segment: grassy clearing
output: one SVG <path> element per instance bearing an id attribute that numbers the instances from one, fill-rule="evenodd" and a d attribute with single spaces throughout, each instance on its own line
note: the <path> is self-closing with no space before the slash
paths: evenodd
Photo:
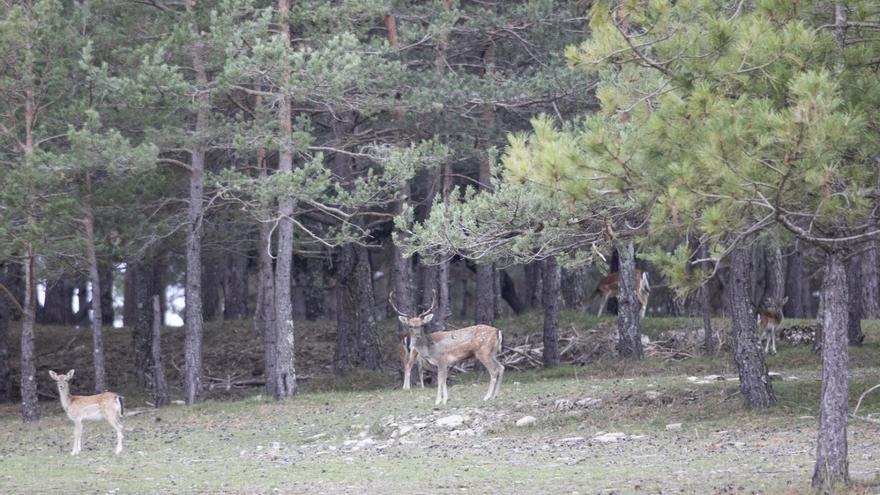
<path id="1" fill-rule="evenodd" d="M 768 363 L 786 379 L 773 382 L 781 406 L 766 412 L 744 411 L 734 380 L 695 385 L 687 376 L 736 375 L 728 356 L 678 361 L 649 359 L 634 364 L 607 357 L 589 365 L 507 374 L 498 400 L 486 404 L 480 401 L 488 382 L 486 374 L 474 373 L 454 377 L 448 407 L 433 408 L 434 389 L 399 391 L 395 372 L 359 374 L 332 378 L 317 365 L 304 369 L 303 394 L 282 404 L 267 400 L 256 390 L 218 391 L 214 399 L 193 407 L 174 406 L 158 411 L 143 407 L 143 399 L 130 387 L 129 404 L 136 414 L 126 418 L 126 452 L 118 457 L 112 455 L 113 433 L 105 423 L 87 423 L 82 455 L 69 457 L 73 429 L 56 402 L 43 403 L 44 418 L 38 425 L 20 425 L 16 406 L 0 407 L 0 493 L 457 493 L 482 491 L 490 493 L 673 493 L 807 493 L 813 460 L 820 371 L 818 357 L 807 349 L 784 347 Z M 853 478 L 859 481 L 850 493 L 879 493 L 880 441 L 877 425 L 854 421 L 850 430 L 850 459 Z M 852 350 L 851 404 L 863 390 L 880 381 L 880 324 L 869 322 L 867 345 Z M 207 332 L 208 345 L 237 346 L 235 324 L 224 324 Z M 79 360 L 76 341 L 69 352 L 48 356 L 59 362 L 41 361 L 41 367 L 65 368 L 64 362 Z M 508 332 L 534 331 L 534 315 L 501 323 Z M 316 352 L 331 339 L 317 331 L 300 339 L 308 352 Z M 67 336 L 59 328 L 41 331 L 45 346 L 65 345 Z M 453 430 L 436 427 L 436 419 L 455 414 L 465 417 L 465 424 Z M 862 404 L 864 413 L 880 413 L 880 395 L 873 395 Z M 622 432 L 628 437 L 612 444 L 594 439 L 604 432 Z M 670 329 L 670 322 L 647 319 L 647 332 Z M 566 316 L 565 323 L 588 326 L 596 319 Z M 528 414 L 538 419 L 532 427 L 516 427 L 515 422 Z M 123 332 L 114 332 L 109 340 L 130 338 Z M 242 359 L 242 369 L 259 367 Z M 666 427 L 681 422 L 680 430 Z"/>

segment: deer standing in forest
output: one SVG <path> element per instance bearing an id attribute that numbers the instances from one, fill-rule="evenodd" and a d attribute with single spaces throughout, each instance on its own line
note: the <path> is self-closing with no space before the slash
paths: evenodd
<path id="1" fill-rule="evenodd" d="M 766 355 L 772 348 L 772 354 L 776 355 L 776 334 L 784 318 L 783 313 L 783 307 L 789 298 L 785 297 L 780 302 L 770 297 L 758 307 L 757 314 L 757 324 L 760 333 L 764 334 L 766 341 L 764 351 Z"/>
<path id="2" fill-rule="evenodd" d="M 96 420 L 105 419 L 116 431 L 117 441 L 115 453 L 119 455 L 122 451 L 123 429 L 121 418 L 124 412 L 124 405 L 123 396 L 110 392 L 104 392 L 99 394 L 86 396 L 71 395 L 69 381 L 73 378 L 75 370 L 71 370 L 66 374 L 58 374 L 50 370 L 49 375 L 56 382 L 62 406 L 67 415 L 74 423 L 74 442 L 71 455 L 77 455 L 81 450 L 82 444 L 83 420 Z"/>
<path id="3" fill-rule="evenodd" d="M 413 345 L 413 339 L 407 326 L 407 331 L 399 335 L 399 355 L 404 368 L 403 389 L 411 389 L 411 370 L 415 364 L 418 368 L 418 372 L 420 387 L 424 389 L 424 373 L 422 361 L 419 357 L 418 352 Z"/>
<path id="4" fill-rule="evenodd" d="M 398 314 L 399 319 L 408 329 L 412 348 L 417 354 L 416 359 L 422 359 L 430 365 L 437 367 L 437 388 L 436 405 L 445 404 L 448 400 L 447 379 L 449 368 L 466 359 L 474 357 L 480 361 L 490 374 L 490 381 L 488 390 L 483 400 L 490 400 L 497 396 L 502 380 L 504 369 L 497 356 L 501 349 L 503 340 L 501 330 L 488 325 L 477 325 L 449 331 L 442 331 L 425 334 L 423 327 L 433 319 L 433 311 L 436 304 L 436 294 L 429 309 L 418 316 L 409 316 L 399 311 L 393 303 L 393 290 L 389 297 L 392 307 Z M 409 379 L 405 368 L 405 379 Z"/>
<path id="5" fill-rule="evenodd" d="M 619 290 L 619 272 L 613 272 L 601 278 L 593 294 L 593 299 L 597 296 L 601 296 L 602 300 L 596 317 L 600 317 L 607 304 L 608 300 L 618 294 Z M 647 273 L 637 269 L 634 272 L 634 280 L 637 286 L 636 295 L 641 305 L 640 317 L 644 319 L 647 307 L 649 295 L 651 290 Z"/>

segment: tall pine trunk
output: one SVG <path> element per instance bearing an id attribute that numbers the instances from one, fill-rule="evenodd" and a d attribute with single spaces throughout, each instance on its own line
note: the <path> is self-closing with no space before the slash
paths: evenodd
<path id="1" fill-rule="evenodd" d="M 809 296 L 809 281 L 806 276 L 803 264 L 802 244 L 795 240 L 788 258 L 786 277 L 786 295 L 788 299 L 784 307 L 784 314 L 792 318 L 808 318 Z"/>
<path id="2" fill-rule="evenodd" d="M 847 306 L 848 310 L 848 318 L 847 331 L 849 344 L 858 346 L 862 345 L 865 337 L 863 332 L 861 323 L 862 317 L 862 304 L 861 291 L 863 286 L 861 261 L 860 256 L 850 256 L 845 263 L 847 293 L 850 295 Z"/>
<path id="3" fill-rule="evenodd" d="M 750 264 L 751 252 L 748 248 L 738 247 L 731 252 L 729 289 L 728 294 L 732 322 L 731 327 L 731 339 L 735 362 L 740 380 L 740 390 L 748 406 L 755 409 L 770 407 L 776 404 L 777 400 L 771 386 L 763 353 L 757 341 L 755 309 L 750 298 Z"/>
<path id="4" fill-rule="evenodd" d="M 635 280 L 635 261 L 634 246 L 632 240 L 626 240 L 618 245 L 618 251 L 620 255 L 618 305 L 618 318 L 617 322 L 619 338 L 617 349 L 622 358 L 642 359 L 643 354 L 640 331 L 640 308 L 636 293 L 637 287 Z"/>
<path id="5" fill-rule="evenodd" d="M 704 338 L 703 346 L 704 350 L 707 354 L 714 354 L 716 349 L 716 344 L 714 339 L 714 335 L 711 323 L 710 279 L 706 279 L 700 288 L 699 294 L 703 324 Z M 708 259 L 708 247 L 706 243 L 702 243 L 699 249 L 699 257 L 703 259 Z M 711 261 L 704 261 L 701 265 L 704 277 L 711 271 Z"/>
<path id="6" fill-rule="evenodd" d="M 205 149 L 202 143 L 196 142 L 190 151 L 191 159 L 191 171 L 189 181 L 189 200 L 187 220 L 186 255 L 185 315 L 185 359 L 184 384 L 185 400 L 188 405 L 200 401 L 202 387 L 202 343 L 203 335 L 202 280 L 202 254 L 203 208 L 205 161 Z M 198 141 L 209 127 L 210 97 L 207 74 L 199 28 L 193 23 L 191 30 L 195 40 L 190 48 L 190 54 L 198 88 L 196 125 L 194 133 Z M 186 7 L 189 14 L 193 15 L 196 0 L 187 0 Z M 138 304 L 149 305 L 147 301 L 138 301 Z"/>
<path id="7" fill-rule="evenodd" d="M 127 305 L 131 304 L 133 322 L 128 323 L 132 329 L 133 366 L 132 371 L 137 385 L 148 387 L 150 383 L 149 377 L 153 367 L 152 358 L 152 330 L 153 322 L 152 297 L 155 293 L 156 280 L 154 270 L 146 260 L 142 260 L 135 263 L 129 263 L 128 268 L 132 301 L 126 301 Z"/>
<path id="8" fill-rule="evenodd" d="M 8 288 L 11 286 L 7 263 L 0 263 L 0 284 L 7 290 L 0 290 L 0 404 L 12 401 L 12 395 L 11 370 L 9 360 L 9 323 L 12 319 L 12 309 L 17 302 L 12 301 L 12 291 Z M 5 291 L 10 290 L 9 294 Z"/>
<path id="9" fill-rule="evenodd" d="M 558 346 L 559 309 L 560 297 L 560 268 L 555 257 L 549 257 L 542 262 L 543 288 L 542 300 L 544 313 L 543 322 L 543 363 L 545 367 L 553 367 L 558 365 L 560 361 Z"/>
<path id="10" fill-rule="evenodd" d="M 224 269 L 223 291 L 224 303 L 224 320 L 240 320 L 245 318 L 249 315 L 248 306 L 249 289 L 248 284 L 248 269 L 247 271 L 248 258 L 246 254 L 238 252 L 233 252 L 226 255 Z"/>
<path id="11" fill-rule="evenodd" d="M 848 387 L 847 374 L 849 361 L 847 332 L 849 313 L 847 306 L 849 297 L 844 264 L 838 253 L 827 253 L 822 291 L 822 305 L 823 309 L 822 324 L 823 331 L 822 340 L 822 383 L 819 418 L 819 429 L 815 468 L 812 479 L 813 488 L 833 490 L 835 484 L 849 482 L 847 451 L 847 433 Z"/>
<path id="12" fill-rule="evenodd" d="M 276 367 L 274 391 L 277 399 L 289 398 L 297 392 L 294 355 L 294 327 L 292 301 L 292 273 L 294 233 L 293 217 L 294 213 L 294 200 L 288 195 L 282 195 L 278 200 L 278 251 L 275 269 L 274 286 L 275 295 L 276 357 Z M 278 102 L 279 114 L 279 126 L 282 132 L 281 147 L 279 151 L 278 174 L 291 174 L 293 169 L 292 128 L 291 104 L 288 95 L 281 94 Z M 290 45 L 289 4 L 288 0 L 278 0 L 278 16 L 285 49 L 293 49 Z M 283 77 L 282 87 L 286 87 L 289 78 Z"/>
<path id="13" fill-rule="evenodd" d="M 162 312 L 159 294 L 152 295 L 152 310 L 153 314 L 152 321 L 151 355 L 152 367 L 150 379 L 150 385 L 154 407 L 159 408 L 169 404 L 168 388 L 165 374 L 164 363 L 162 358 L 161 349 Z"/>
<path id="14" fill-rule="evenodd" d="M 274 270 L 272 256 L 271 224 L 265 221 L 260 223 L 258 257 L 259 261 L 257 294 L 256 307 L 254 313 L 254 324 L 256 332 L 262 339 L 264 352 L 264 372 L 267 394 L 276 397 L 275 385 L 278 381 L 275 377 L 277 360 L 276 353 L 276 340 L 277 334 L 275 322 L 274 293 Z M 265 181 L 268 175 L 265 159 L 265 151 L 261 148 L 257 154 L 257 158 L 261 180 Z"/>
<path id="15" fill-rule="evenodd" d="M 32 245 L 28 244 L 25 249 L 26 253 L 23 266 L 24 278 L 24 297 L 23 312 L 21 324 L 21 367 L 20 390 L 22 399 L 21 414 L 23 422 L 31 422 L 39 420 L 40 414 L 37 392 L 34 340 L 35 308 L 36 302 L 36 289 L 35 256 Z"/>
<path id="16" fill-rule="evenodd" d="M 861 277 L 862 281 L 860 289 L 857 293 L 861 300 L 862 314 L 862 318 L 867 319 L 880 319 L 880 274 L 878 274 L 878 252 L 876 240 L 870 240 L 866 249 L 859 257 L 861 270 Z"/>
<path id="17" fill-rule="evenodd" d="M 92 287 L 92 328 L 93 344 L 92 348 L 94 372 L 94 389 L 97 394 L 107 390 L 106 374 L 104 360 L 103 337 L 102 331 L 103 319 L 101 279 L 96 252 L 94 228 L 94 215 L 88 199 L 85 204 L 85 209 L 83 221 L 86 235 L 85 248 L 89 267 L 89 277 Z M 90 193 L 90 177 L 87 173 L 86 178 Z"/>

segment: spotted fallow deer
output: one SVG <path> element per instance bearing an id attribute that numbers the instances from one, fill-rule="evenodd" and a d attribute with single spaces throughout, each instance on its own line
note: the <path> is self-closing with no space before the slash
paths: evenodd
<path id="1" fill-rule="evenodd" d="M 759 333 L 764 334 L 766 341 L 764 351 L 766 355 L 769 352 L 773 354 L 777 354 L 776 345 L 776 334 L 784 318 L 783 313 L 783 307 L 788 298 L 784 297 L 780 302 L 770 297 L 758 307 L 757 314 L 757 323 Z"/>
<path id="2" fill-rule="evenodd" d="M 490 374 L 490 381 L 488 390 L 483 400 L 490 400 L 497 396 L 502 380 L 504 369 L 497 356 L 501 349 L 503 340 L 501 330 L 488 325 L 477 325 L 449 331 L 442 331 L 425 334 L 423 327 L 433 319 L 433 312 L 436 302 L 436 296 L 430 308 L 418 316 L 409 316 L 399 311 L 392 303 L 392 307 L 398 314 L 399 320 L 408 328 L 413 348 L 417 354 L 417 359 L 422 359 L 432 366 L 437 367 L 437 388 L 436 405 L 445 404 L 448 400 L 447 376 L 449 368 L 466 359 L 474 357 L 480 361 Z"/>
<path id="3" fill-rule="evenodd" d="M 71 395 L 70 391 L 69 382 L 74 376 L 74 370 L 70 370 L 67 374 L 58 374 L 50 370 L 49 375 L 56 382 L 62 406 L 67 415 L 74 423 L 74 441 L 71 455 L 76 455 L 81 451 L 82 445 L 83 420 L 96 420 L 105 419 L 116 431 L 117 440 L 115 454 L 122 453 L 123 429 L 121 418 L 124 412 L 123 396 L 110 392 L 105 392 L 95 395 L 85 396 Z"/>
<path id="4" fill-rule="evenodd" d="M 602 316 L 601 315 L 606 306 L 609 299 L 617 295 L 619 291 L 619 272 L 613 272 L 601 278 L 593 294 L 593 297 L 601 296 L 602 300 L 596 317 Z M 637 269 L 634 272 L 634 280 L 637 285 L 636 295 L 641 305 L 640 317 L 644 319 L 648 303 L 648 299 L 651 291 L 647 273 Z"/>

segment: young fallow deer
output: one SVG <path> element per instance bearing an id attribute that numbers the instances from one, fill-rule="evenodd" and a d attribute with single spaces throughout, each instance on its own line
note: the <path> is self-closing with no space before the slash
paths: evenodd
<path id="1" fill-rule="evenodd" d="M 597 318 L 601 315 L 606 306 L 609 299 L 617 295 L 619 291 L 619 272 L 613 272 L 601 278 L 593 294 L 594 299 L 598 294 L 603 298 L 597 314 Z M 637 285 L 636 295 L 641 305 L 640 317 L 644 318 L 648 304 L 648 300 L 651 288 L 650 287 L 647 273 L 637 269 L 634 272 L 634 279 Z"/>
<path id="2" fill-rule="evenodd" d="M 119 455 L 122 451 L 123 427 L 121 420 L 124 410 L 123 396 L 110 392 L 105 392 L 95 395 L 85 396 L 71 395 L 70 391 L 69 382 L 74 376 L 74 370 L 70 370 L 67 374 L 58 374 L 50 370 L 49 375 L 56 382 L 62 406 L 68 416 L 75 423 L 74 434 L 74 442 L 71 454 L 76 455 L 81 451 L 82 445 L 83 420 L 96 420 L 105 419 L 116 431 L 117 441 L 115 453 Z"/>
<path id="3" fill-rule="evenodd" d="M 497 356 L 501 349 L 503 339 L 500 329 L 487 325 L 476 325 L 455 330 L 434 332 L 426 335 L 423 329 L 433 318 L 433 312 L 436 302 L 435 296 L 430 308 L 418 316 L 410 316 L 400 312 L 392 302 L 392 307 L 398 314 L 398 318 L 409 330 L 412 348 L 417 354 L 417 359 L 422 359 L 437 369 L 437 388 L 436 405 L 445 404 L 448 400 L 447 376 L 450 367 L 466 359 L 474 357 L 480 361 L 490 374 L 490 381 L 488 390 L 483 400 L 490 400 L 497 396 L 502 380 L 504 369 Z M 393 301 L 393 291 L 388 300 Z M 409 377 L 405 368 L 405 380 Z"/>
<path id="4" fill-rule="evenodd" d="M 418 352 L 413 345 L 413 339 L 409 331 L 408 325 L 407 330 L 399 336 L 399 355 L 404 368 L 403 389 L 411 389 L 411 372 L 414 365 L 418 367 L 418 374 L 420 387 L 424 389 L 424 372 L 422 362 L 419 358 Z"/>
<path id="5" fill-rule="evenodd" d="M 757 323 L 759 333 L 764 334 L 766 339 L 764 353 L 767 354 L 770 349 L 775 356 L 776 352 L 776 334 L 783 320 L 783 307 L 788 298 L 786 297 L 779 301 L 769 298 L 757 308 Z"/>

